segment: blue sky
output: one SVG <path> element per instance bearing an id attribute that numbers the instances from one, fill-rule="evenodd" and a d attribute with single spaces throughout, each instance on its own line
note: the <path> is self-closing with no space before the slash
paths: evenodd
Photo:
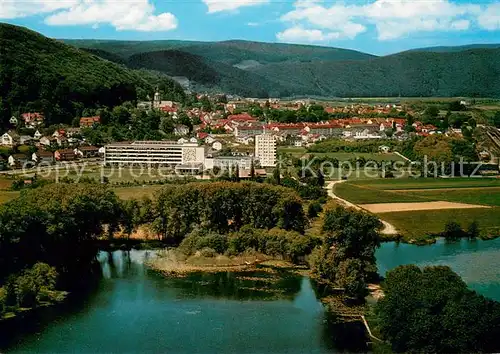
<path id="1" fill-rule="evenodd" d="M 214 41 L 233 39 L 322 45 L 354 49 L 375 54 L 388 54 L 412 48 L 442 45 L 459 45 L 475 43 L 500 43 L 500 0 L 484 0 L 480 2 L 472 0 L 345 0 L 341 1 L 313 0 L 144 0 L 0 0 L 0 21 L 21 25 L 55 38 L 82 38 L 136 40 L 171 39 Z"/>

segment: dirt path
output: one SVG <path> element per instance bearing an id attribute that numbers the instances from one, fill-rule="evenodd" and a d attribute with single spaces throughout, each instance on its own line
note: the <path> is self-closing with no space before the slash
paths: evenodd
<path id="1" fill-rule="evenodd" d="M 348 207 L 353 208 L 357 210 L 361 210 L 366 211 L 366 210 L 359 206 L 346 200 L 339 197 L 334 193 L 334 187 L 336 184 L 345 182 L 345 180 L 339 180 L 335 181 L 331 181 L 327 186 L 327 192 L 330 197 L 335 200 Z M 388 235 L 397 235 L 399 234 L 395 227 L 391 224 L 383 220 L 380 220 L 385 227 L 381 230 L 381 234 Z"/>

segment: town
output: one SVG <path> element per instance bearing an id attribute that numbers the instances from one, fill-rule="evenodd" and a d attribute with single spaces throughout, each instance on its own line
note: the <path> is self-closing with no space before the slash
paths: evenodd
<path id="1" fill-rule="evenodd" d="M 4 169 L 32 168 L 38 165 L 48 165 L 81 160 L 102 161 L 103 165 L 170 167 L 177 173 L 197 174 L 215 169 L 231 169 L 238 166 L 241 176 L 247 175 L 251 167 L 271 168 L 276 166 L 278 148 L 286 152 L 286 147 L 307 148 L 319 142 L 331 139 L 350 141 L 380 140 L 382 152 L 389 152 L 389 148 L 382 143 L 387 140 L 403 141 L 416 137 L 427 137 L 433 135 L 462 136 L 462 125 L 448 125 L 439 127 L 428 122 L 429 118 L 408 105 L 394 104 L 362 104 L 358 103 L 341 106 L 337 101 L 335 107 L 327 103 L 308 100 L 284 101 L 277 99 L 229 99 L 225 96 L 195 95 L 198 107 L 184 107 L 181 103 L 161 100 L 161 95 L 157 90 L 152 101 L 138 102 L 137 107 L 126 112 L 129 116 L 154 113 L 159 125 L 165 121 L 171 126 L 166 140 L 109 141 L 112 137 L 93 142 L 93 131 L 100 130 L 105 123 L 99 114 L 76 118 L 74 126 L 55 125 L 46 128 L 43 114 L 38 112 L 23 113 L 10 119 L 11 129 L 0 137 L 2 161 L 0 166 Z M 457 103 L 460 110 L 469 105 L 465 100 Z M 470 128 L 466 117 L 465 122 L 460 122 L 466 130 Z M 426 123 L 419 120 L 422 115 Z"/>

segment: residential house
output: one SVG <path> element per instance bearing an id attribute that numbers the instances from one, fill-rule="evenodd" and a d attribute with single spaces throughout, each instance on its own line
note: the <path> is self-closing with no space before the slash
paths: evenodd
<path id="1" fill-rule="evenodd" d="M 240 136 L 236 137 L 236 142 L 244 144 L 244 145 L 248 145 L 253 144 L 254 140 L 254 137 L 244 135 L 246 136 Z"/>
<path id="2" fill-rule="evenodd" d="M 217 151 L 218 151 L 222 150 L 223 146 L 221 142 L 217 141 L 216 141 L 212 144 L 212 148 Z"/>
<path id="3" fill-rule="evenodd" d="M 14 126 L 18 124 L 18 119 L 14 116 L 12 116 L 9 121 L 11 125 L 15 125 Z"/>
<path id="4" fill-rule="evenodd" d="M 180 144 L 184 144 L 189 142 L 189 140 L 185 138 L 180 138 L 177 142 Z"/>
<path id="5" fill-rule="evenodd" d="M 81 132 L 81 128 L 75 127 L 71 127 L 73 128 L 67 128 L 65 132 L 66 133 L 65 135 L 69 138 L 74 137 L 72 136 L 79 135 Z"/>
<path id="6" fill-rule="evenodd" d="M 8 157 L 8 165 L 13 168 L 22 168 L 27 166 L 28 162 L 31 162 L 27 155 L 21 154 L 14 154 Z"/>
<path id="7" fill-rule="evenodd" d="M 189 142 L 192 143 L 198 143 L 198 142 L 197 138 L 193 137 L 189 139 Z"/>
<path id="8" fill-rule="evenodd" d="M 32 142 L 33 140 L 33 138 L 31 136 L 27 135 L 22 135 L 21 137 L 20 135 L 19 141 L 21 145 L 26 145 Z"/>
<path id="9" fill-rule="evenodd" d="M 22 113 L 21 118 L 24 122 L 26 127 L 29 128 L 35 128 L 40 125 L 43 124 L 44 120 L 44 115 L 40 113 Z"/>
<path id="10" fill-rule="evenodd" d="M 179 136 L 183 136 L 189 134 L 189 128 L 184 125 L 176 125 L 174 128 L 174 135 Z"/>
<path id="11" fill-rule="evenodd" d="M 51 144 L 51 140 L 47 137 L 41 137 L 39 141 L 40 144 L 44 146 L 50 146 Z"/>
<path id="12" fill-rule="evenodd" d="M 5 133 L 0 137 L 0 145 L 7 146 L 13 146 L 15 143 L 14 135 L 13 134 Z"/>
<path id="13" fill-rule="evenodd" d="M 32 154 L 32 160 L 37 164 L 53 164 L 54 160 L 54 155 L 52 152 L 40 150 L 37 152 Z"/>
<path id="14" fill-rule="evenodd" d="M 72 161 L 76 159 L 76 155 L 73 149 L 63 149 L 61 150 L 57 150 L 54 154 L 55 160 L 58 161 Z"/>
<path id="15" fill-rule="evenodd" d="M 40 130 L 36 130 L 36 132 L 34 134 L 34 138 L 35 140 L 39 140 L 42 136 L 42 134 L 38 131 Z"/>
<path id="16" fill-rule="evenodd" d="M 80 157 L 87 158 L 97 157 L 99 154 L 99 150 L 97 147 L 93 146 L 81 146 L 75 149 L 74 148 L 74 153 L 78 156 Z"/>
<path id="17" fill-rule="evenodd" d="M 209 135 L 205 137 L 204 142 L 207 144 L 211 144 L 215 142 L 216 140 L 213 136 Z"/>
<path id="18" fill-rule="evenodd" d="M 244 125 L 235 127 L 234 133 L 235 132 L 235 137 L 244 136 L 253 136 L 260 135 L 264 133 L 264 128 L 262 124 L 257 124 L 253 125 Z"/>
<path id="19" fill-rule="evenodd" d="M 101 117 L 99 116 L 95 116 L 93 117 L 84 117 L 80 118 L 80 128 L 86 128 L 94 126 L 96 124 L 100 124 L 101 122 Z"/>
<path id="20" fill-rule="evenodd" d="M 251 173 L 251 169 L 239 169 L 239 178 L 242 179 L 248 179 L 252 178 Z M 258 169 L 254 169 L 254 177 L 260 177 L 265 178 L 267 177 L 267 173 L 265 169 L 260 169 L 256 168 Z"/>

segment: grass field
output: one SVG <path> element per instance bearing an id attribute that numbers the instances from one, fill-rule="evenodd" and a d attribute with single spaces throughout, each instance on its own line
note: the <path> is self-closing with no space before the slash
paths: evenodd
<path id="1" fill-rule="evenodd" d="M 478 222 L 481 231 L 486 234 L 500 231 L 500 207 L 486 209 L 463 209 L 401 212 L 385 213 L 378 214 L 382 219 L 394 225 L 403 236 L 407 240 L 413 239 L 420 240 L 428 238 L 430 235 L 437 234 L 443 231 L 446 224 L 451 221 L 458 222 L 465 230 L 474 221 Z"/>
<path id="2" fill-rule="evenodd" d="M 405 203 L 417 203 L 435 201 L 441 201 L 490 206 L 492 208 L 480 209 L 451 209 L 416 211 L 406 211 L 377 213 L 383 220 L 393 224 L 406 240 L 414 239 L 421 240 L 442 232 L 446 224 L 451 221 L 456 221 L 466 228 L 474 221 L 478 222 L 483 234 L 497 234 L 500 230 L 500 180 L 496 179 L 389 179 L 357 180 L 339 184 L 335 188 L 335 194 L 356 204 Z"/>
<path id="3" fill-rule="evenodd" d="M 313 155 L 319 157 L 325 157 L 334 158 L 340 161 L 348 161 L 359 158 L 363 158 L 367 160 L 382 161 L 405 161 L 400 156 L 392 153 L 352 153 L 342 152 L 320 153 L 316 153 L 312 152 L 307 155 Z"/>
<path id="4" fill-rule="evenodd" d="M 369 182 L 365 181 L 358 183 L 354 182 L 353 184 L 358 184 L 362 186 L 375 189 L 388 190 L 421 189 L 460 188 L 483 187 L 500 187 L 500 179 L 490 178 L 468 178 L 444 179 L 422 178 L 413 179 L 413 178 L 399 178 L 394 179 L 374 179 Z"/>

